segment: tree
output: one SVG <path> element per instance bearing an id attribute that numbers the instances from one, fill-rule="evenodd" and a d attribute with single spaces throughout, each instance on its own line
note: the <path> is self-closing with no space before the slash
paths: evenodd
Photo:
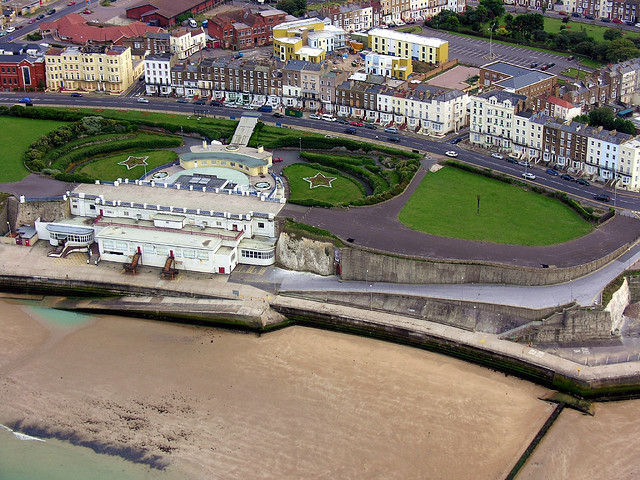
<path id="1" fill-rule="evenodd" d="M 447 29 L 447 30 L 456 31 L 458 30 L 460 26 L 460 22 L 457 15 L 450 15 L 447 19 L 443 27 Z"/>
<path id="2" fill-rule="evenodd" d="M 177 16 L 176 19 L 176 23 L 179 24 L 191 18 L 193 18 L 193 15 L 191 11 L 188 11 L 184 13 Z"/>
<path id="3" fill-rule="evenodd" d="M 587 123 L 591 126 L 595 127 L 600 126 L 607 130 L 615 130 L 632 135 L 636 135 L 636 129 L 633 122 L 615 116 L 613 110 L 607 107 L 601 107 L 592 110 L 586 115 L 581 115 L 574 118 L 574 120 L 583 123 Z"/>
<path id="4" fill-rule="evenodd" d="M 540 43 L 546 43 L 549 38 L 549 34 L 546 31 L 542 30 L 537 30 L 533 32 L 533 38 L 535 42 Z"/>
<path id="5" fill-rule="evenodd" d="M 622 33 L 620 30 L 611 28 L 604 32 L 603 37 L 606 40 L 612 41 L 622 37 Z"/>
<path id="6" fill-rule="evenodd" d="M 508 13 L 503 17 L 505 24 L 505 28 L 510 31 L 512 30 L 512 29 L 514 18 L 510 13 Z"/>
<path id="7" fill-rule="evenodd" d="M 568 49 L 570 42 L 569 38 L 566 34 L 562 33 L 562 34 L 555 35 L 554 40 L 554 44 L 557 49 L 561 51 L 566 50 Z"/>
<path id="8" fill-rule="evenodd" d="M 484 6 L 487 10 L 489 12 L 489 16 L 492 18 L 500 17 L 505 13 L 505 9 L 502 0 L 480 0 L 480 6 Z"/>
<path id="9" fill-rule="evenodd" d="M 306 12 L 307 8 L 307 4 L 306 0 L 282 0 L 275 5 L 278 9 L 282 10 L 291 15 L 296 16 L 303 16 Z"/>
<path id="10" fill-rule="evenodd" d="M 623 61 L 640 56 L 640 51 L 636 48 L 634 43 L 628 40 L 620 38 L 613 41 L 608 45 L 606 56 L 608 61 L 615 63 Z"/>
<path id="11" fill-rule="evenodd" d="M 585 41 L 587 42 L 581 42 L 574 46 L 573 51 L 576 53 L 590 57 L 592 57 L 592 56 L 594 52 L 594 46 L 593 42 Z"/>

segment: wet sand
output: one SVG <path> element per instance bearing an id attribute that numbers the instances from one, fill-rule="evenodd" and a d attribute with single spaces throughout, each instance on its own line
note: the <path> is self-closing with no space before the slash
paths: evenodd
<path id="1" fill-rule="evenodd" d="M 424 351 L 379 341 L 301 327 L 288 328 L 264 336 L 126 318 L 105 317 L 62 331 L 54 325 L 43 331 L 46 320 L 21 306 L 0 306 L 8 314 L 0 316 L 0 331 L 10 331 L 9 353 L 0 364 L 0 423 L 26 425 L 91 442 L 140 450 L 157 457 L 186 473 L 189 478 L 272 478 L 489 479 L 504 478 L 553 409 L 536 398 L 547 391 L 541 387 L 476 366 Z"/>
<path id="2" fill-rule="evenodd" d="M 640 438 L 637 434 L 640 430 L 640 400 L 632 401 L 600 403 L 596 405 L 595 417 L 586 416 L 576 411 L 565 409 L 560 415 L 518 476 L 518 480 L 547 480 L 598 479 L 613 478 L 623 480 L 640 479 Z"/>

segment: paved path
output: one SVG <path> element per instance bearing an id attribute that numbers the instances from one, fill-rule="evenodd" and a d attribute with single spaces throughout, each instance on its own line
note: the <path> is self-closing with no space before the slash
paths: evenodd
<path id="1" fill-rule="evenodd" d="M 640 235 L 640 220 L 619 215 L 586 236 L 562 244 L 551 246 L 525 246 L 500 244 L 434 236 L 413 230 L 401 224 L 397 217 L 403 207 L 425 176 L 430 165 L 430 161 L 421 166 L 407 190 L 401 195 L 385 203 L 367 207 L 353 207 L 342 210 L 307 207 L 287 204 L 280 215 L 291 217 L 304 223 L 328 230 L 344 239 L 354 238 L 354 244 L 386 252 L 441 260 L 454 259 L 482 261 L 522 266 L 539 267 L 543 264 L 565 267 L 583 264 L 602 257 L 627 243 L 635 241 Z"/>
<path id="2" fill-rule="evenodd" d="M 73 184 L 56 180 L 50 177 L 43 176 L 36 174 L 31 174 L 18 182 L 4 183 L 0 183 L 0 192 L 6 192 L 17 196 L 22 195 L 29 197 L 49 197 L 62 195 L 73 188 Z"/>

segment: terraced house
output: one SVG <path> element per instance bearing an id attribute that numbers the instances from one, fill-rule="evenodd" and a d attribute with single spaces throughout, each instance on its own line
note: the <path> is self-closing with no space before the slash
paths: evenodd
<path id="1" fill-rule="evenodd" d="M 418 35 L 403 33 L 392 30 L 376 28 L 368 31 L 368 40 L 369 48 L 372 52 L 399 57 L 408 58 L 436 65 L 443 63 L 448 61 L 448 42 L 440 39 Z"/>
<path id="2" fill-rule="evenodd" d="M 380 25 L 382 8 L 379 1 L 376 0 L 364 3 L 349 3 L 342 5 L 337 5 L 323 6 L 322 11 L 322 15 L 330 19 L 332 25 L 348 32 L 357 32 L 366 31 Z"/>
<path id="3" fill-rule="evenodd" d="M 137 63 L 135 73 L 130 48 L 121 46 L 88 45 L 83 47 L 69 47 L 64 49 L 52 48 L 47 51 L 45 58 L 47 85 L 48 90 L 95 91 L 102 91 L 118 95 L 126 91 L 136 78 L 143 72 L 144 66 L 143 62 Z"/>

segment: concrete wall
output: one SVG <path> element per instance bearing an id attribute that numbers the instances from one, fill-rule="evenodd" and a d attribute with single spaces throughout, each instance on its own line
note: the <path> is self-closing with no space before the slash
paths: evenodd
<path id="1" fill-rule="evenodd" d="M 631 276 L 627 278 L 629 284 L 630 294 L 630 303 L 640 302 L 640 277 Z"/>
<path id="2" fill-rule="evenodd" d="M 606 306 L 604 310 L 610 313 L 612 325 L 611 330 L 613 334 L 619 334 L 620 328 L 622 324 L 624 316 L 623 315 L 624 311 L 630 302 L 631 294 L 627 278 L 625 277 L 621 286 L 613 295 L 607 306 Z"/>
<path id="3" fill-rule="evenodd" d="M 288 292 L 284 295 L 340 305 L 346 305 L 358 308 L 368 309 L 413 317 L 472 331 L 479 331 L 497 334 L 502 333 L 535 320 L 541 320 L 558 311 L 558 307 L 537 310 L 512 306 L 413 296 L 378 293 L 312 292 Z"/>
<path id="4" fill-rule="evenodd" d="M 7 225 L 8 217 L 9 203 L 12 197 L 9 197 L 0 210 L 0 235 L 4 235 L 8 232 L 9 228 Z M 13 229 L 13 224 L 12 227 Z"/>
<path id="5" fill-rule="evenodd" d="M 434 283 L 438 284 L 479 283 L 526 285 L 545 285 L 561 283 L 583 276 L 601 267 L 627 250 L 629 246 L 625 245 L 606 256 L 589 263 L 574 267 L 564 268 L 535 268 L 483 263 L 446 261 L 442 262 L 388 255 L 355 248 L 342 248 L 341 253 L 341 275 L 344 280 L 402 283 Z"/>
<path id="6" fill-rule="evenodd" d="M 329 242 L 323 242 L 303 237 L 300 237 L 281 232 L 276 248 L 276 264 L 284 268 L 297 271 L 306 271 L 322 275 L 330 275 L 334 274 L 334 245 Z"/>
<path id="7" fill-rule="evenodd" d="M 52 222 L 70 216 L 69 201 L 58 200 L 60 201 L 43 201 L 20 203 L 18 208 L 17 225 L 18 226 L 26 224 L 33 224 L 38 217 L 44 222 Z"/>
<path id="8" fill-rule="evenodd" d="M 588 340 L 611 339 L 612 323 L 611 312 L 593 309 L 580 309 L 574 308 L 553 314 L 545 320 L 533 322 L 527 326 L 517 329 L 510 335 L 505 335 L 503 338 L 519 342 L 532 344 L 541 343 L 557 343 L 580 342 Z"/>

